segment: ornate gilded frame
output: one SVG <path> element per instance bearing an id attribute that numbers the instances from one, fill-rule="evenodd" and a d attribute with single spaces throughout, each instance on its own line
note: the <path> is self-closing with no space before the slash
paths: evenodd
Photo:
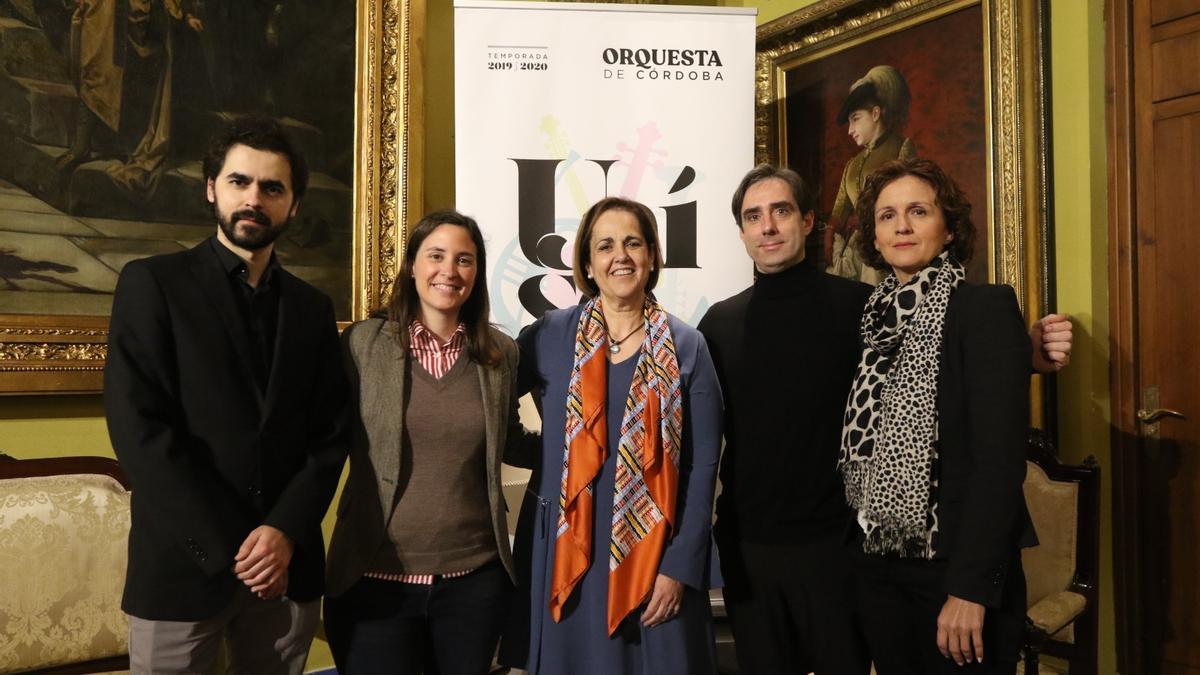
<path id="1" fill-rule="evenodd" d="M 422 66 L 424 59 L 425 0 L 357 0 L 355 151 L 359 160 L 354 175 L 353 318 L 363 319 L 387 297 L 398 266 L 396 252 L 401 249 L 409 214 L 421 213 L 423 144 Z M 0 394 L 96 393 L 101 390 L 106 347 L 108 318 L 103 316 L 69 316 L 0 314 Z"/>
<path id="2" fill-rule="evenodd" d="M 1037 318 L 1048 303 L 1047 163 L 1044 99 L 1044 30 L 1041 3 L 1013 0 L 825 0 L 761 26 L 758 30 L 756 86 L 756 161 L 779 162 L 786 131 L 782 126 L 786 71 L 815 52 L 856 45 L 963 8 L 981 4 L 985 21 L 985 72 L 988 139 L 988 180 L 987 231 L 992 243 L 989 279 L 1014 286 L 1027 316 Z"/>

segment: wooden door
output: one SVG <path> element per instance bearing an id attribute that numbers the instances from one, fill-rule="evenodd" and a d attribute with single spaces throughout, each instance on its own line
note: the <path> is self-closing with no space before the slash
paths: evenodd
<path id="1" fill-rule="evenodd" d="M 1113 367 L 1116 488 L 1118 621 L 1122 632 L 1118 649 L 1122 673 L 1200 673 L 1200 0 L 1129 0 L 1110 4 L 1110 31 L 1128 30 L 1126 49 L 1112 48 L 1122 35 L 1110 36 L 1110 82 L 1114 99 L 1110 106 L 1110 206 L 1113 210 L 1112 276 L 1114 334 Z"/>

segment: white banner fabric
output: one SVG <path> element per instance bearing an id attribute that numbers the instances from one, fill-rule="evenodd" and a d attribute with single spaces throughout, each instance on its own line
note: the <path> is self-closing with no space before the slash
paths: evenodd
<path id="1" fill-rule="evenodd" d="M 456 208 L 478 220 L 487 240 L 492 319 L 513 335 L 548 308 L 570 306 L 578 301 L 570 270 L 575 232 L 587 207 L 606 196 L 624 196 L 650 205 L 656 216 L 667 262 L 655 293 L 669 312 L 694 325 L 711 304 L 750 285 L 753 269 L 740 241 L 730 208 L 732 192 L 753 161 L 755 9 L 500 2 L 457 0 L 455 7 Z"/>

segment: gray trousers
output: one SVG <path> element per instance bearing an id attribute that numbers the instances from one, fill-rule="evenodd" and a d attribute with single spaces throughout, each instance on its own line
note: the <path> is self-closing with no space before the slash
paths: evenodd
<path id="1" fill-rule="evenodd" d="M 129 616 L 130 673 L 210 674 L 218 672 L 219 664 L 225 662 L 221 672 L 273 675 L 301 675 L 319 622 L 319 600 L 298 603 L 287 599 L 261 600 L 243 586 L 228 606 L 211 618 L 200 621 L 158 621 Z M 223 643 L 227 649 L 224 659 L 218 660 Z"/>

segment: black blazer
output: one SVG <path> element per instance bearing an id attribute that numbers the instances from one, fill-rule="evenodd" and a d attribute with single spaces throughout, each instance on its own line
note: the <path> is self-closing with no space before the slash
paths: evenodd
<path id="1" fill-rule="evenodd" d="M 346 453 L 343 437 L 345 382 L 330 298 L 286 271 L 279 270 L 279 313 L 273 365 L 265 394 L 256 386 L 245 332 L 236 302 L 209 240 L 188 251 L 133 261 L 125 266 L 117 283 L 110 328 L 104 397 L 109 433 L 117 456 L 133 487 L 128 569 L 122 607 L 128 614 L 152 620 L 202 620 L 226 606 L 241 583 L 232 573 L 233 557 L 249 532 L 263 523 L 281 529 L 294 543 L 287 595 L 298 602 L 318 598 L 323 590 L 324 550 L 320 525 L 337 484 Z"/>
<path id="2" fill-rule="evenodd" d="M 949 594 L 994 608 L 1001 607 L 1006 581 L 1020 563 L 1019 550 L 1037 543 L 1022 491 L 1026 471 L 1025 454 L 1029 416 L 1029 387 L 1031 343 L 1012 288 L 1004 285 L 978 285 L 962 283 L 952 295 L 946 312 L 938 391 L 939 439 L 939 531 L 938 558 L 947 558 L 944 590 Z"/>

